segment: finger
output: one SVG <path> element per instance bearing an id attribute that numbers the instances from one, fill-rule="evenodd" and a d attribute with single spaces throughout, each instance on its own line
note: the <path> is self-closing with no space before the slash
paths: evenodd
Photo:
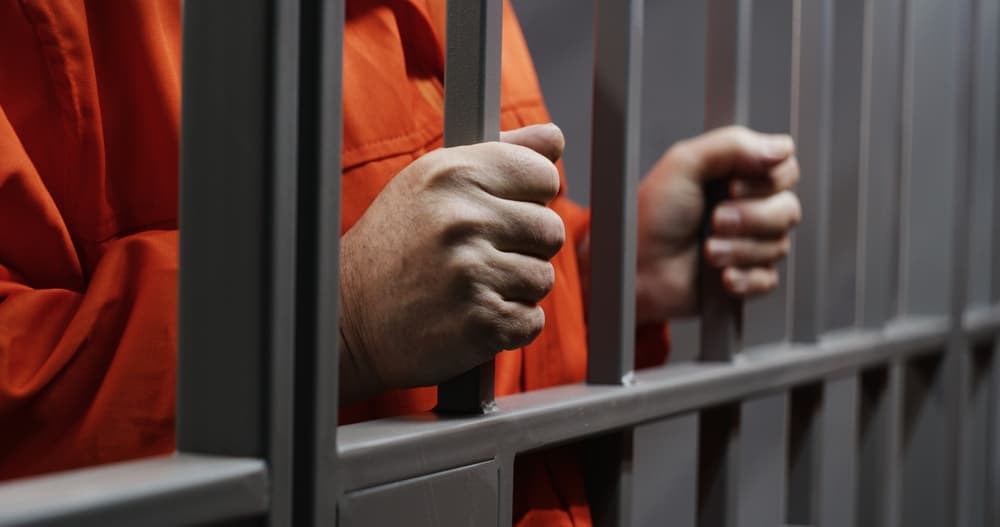
<path id="1" fill-rule="evenodd" d="M 561 158 L 565 147 L 565 140 L 560 128 L 552 123 L 538 125 L 533 125 L 509 131 L 501 132 L 500 137 L 501 142 L 523 146 L 531 149 L 554 162 Z"/>
<path id="2" fill-rule="evenodd" d="M 505 300 L 533 305 L 539 302 L 547 295 L 554 285 L 555 273 L 552 264 L 545 260 L 521 254 L 501 251 L 493 249 L 487 259 L 488 270 L 480 279 L 486 285 L 498 293 Z"/>
<path id="3" fill-rule="evenodd" d="M 534 203 L 496 199 L 492 206 L 498 215 L 498 221 L 492 222 L 484 234 L 495 248 L 501 251 L 511 252 L 548 260 L 555 256 L 561 248 L 565 240 L 565 228 L 561 218 L 550 208 Z"/>
<path id="4" fill-rule="evenodd" d="M 743 172 L 749 175 L 763 175 L 770 168 L 788 159 L 794 152 L 794 142 L 790 136 L 782 134 L 776 135 L 764 134 L 750 130 L 744 127 L 733 126 L 714 130 L 676 144 L 668 154 L 676 158 L 686 166 L 682 167 L 697 174 L 705 181 L 728 176 L 735 172 Z"/>
<path id="5" fill-rule="evenodd" d="M 539 305 L 505 300 L 497 293 L 491 291 L 482 295 L 470 314 L 480 341 L 494 354 L 502 350 L 516 349 L 531 343 L 543 329 L 545 321 L 545 313 Z"/>
<path id="6" fill-rule="evenodd" d="M 782 191 L 791 189 L 798 183 L 800 175 L 798 160 L 793 156 L 770 169 L 764 177 L 746 177 L 736 173 L 730 184 L 730 196 L 734 198 L 761 197 L 772 195 Z"/>
<path id="7" fill-rule="evenodd" d="M 455 148 L 464 154 L 470 165 L 479 167 L 479 170 L 472 170 L 471 180 L 490 195 L 506 199 L 531 202 L 543 205 L 553 200 L 558 194 L 560 186 L 560 178 L 557 168 L 549 159 L 529 147 L 513 144 L 494 142 Z M 457 170 L 465 170 L 464 166 L 458 165 Z"/>
<path id="8" fill-rule="evenodd" d="M 779 276 L 777 270 L 772 267 L 757 267 L 747 268 L 727 267 L 723 273 L 723 283 L 725 288 L 730 294 L 742 298 L 747 298 L 761 295 L 767 293 L 776 288 L 779 282 Z"/>
<path id="9" fill-rule="evenodd" d="M 710 263 L 717 267 L 737 266 L 742 267 L 765 266 L 773 265 L 783 259 L 788 253 L 790 249 L 790 241 L 787 236 L 776 240 L 765 240 L 745 238 L 710 238 L 705 245 L 705 251 L 706 257 Z"/>
<path id="10" fill-rule="evenodd" d="M 719 205 L 712 214 L 713 234 L 720 237 L 726 236 L 761 237 L 775 238 L 783 236 L 801 221 L 801 206 L 797 197 L 791 191 L 784 191 L 778 194 L 764 198 L 754 198 L 726 201 Z"/>

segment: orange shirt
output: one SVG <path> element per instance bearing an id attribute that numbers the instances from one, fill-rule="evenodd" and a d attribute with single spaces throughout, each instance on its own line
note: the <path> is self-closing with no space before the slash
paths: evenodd
<path id="1" fill-rule="evenodd" d="M 76 0 L 26 0 L 0 3 L 0 235 L 0 430 L 0 479 L 167 452 L 173 449 L 176 325 L 178 111 L 179 107 L 179 10 L 177 0 L 105 3 Z M 348 0 L 344 56 L 343 229 L 350 229 L 393 174 L 421 155 L 442 145 L 443 0 Z M 523 349 L 504 352 L 497 359 L 496 394 L 501 395 L 583 380 L 586 366 L 586 331 L 575 246 L 587 227 L 587 213 L 566 198 L 564 193 L 550 205 L 567 222 L 567 245 L 553 260 L 557 283 L 544 302 L 547 326 L 535 342 Z M 515 514 L 521 525 L 589 525 L 579 465 L 567 449 L 518 462 Z M 508 129 L 549 120 L 526 46 L 509 5 L 505 11 L 501 127 Z M 435 401 L 434 388 L 390 391 L 343 411 L 347 421 L 430 409 Z M 645 332 L 641 365 L 661 362 L 666 350 L 662 331 Z"/>

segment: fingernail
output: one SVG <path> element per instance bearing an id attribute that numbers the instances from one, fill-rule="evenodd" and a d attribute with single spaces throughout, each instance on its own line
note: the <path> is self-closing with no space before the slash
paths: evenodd
<path id="1" fill-rule="evenodd" d="M 769 159 L 780 159 L 786 157 L 791 153 L 794 144 L 790 136 L 784 135 L 774 135 L 764 139 L 762 147 L 762 155 Z"/>
<path id="2" fill-rule="evenodd" d="M 742 293 L 746 287 L 746 282 L 744 274 L 733 268 L 727 268 L 723 274 L 723 278 L 731 291 L 735 293 Z"/>
<path id="3" fill-rule="evenodd" d="M 714 221 L 716 228 L 721 229 L 730 230 L 738 228 L 741 223 L 741 216 L 738 210 L 732 207 L 724 206 L 716 209 L 714 216 Z"/>
<path id="4" fill-rule="evenodd" d="M 731 183 L 730 194 L 731 192 L 732 197 L 738 198 L 747 196 L 749 193 L 749 185 L 744 181 L 740 180 L 736 180 Z"/>
<path id="5" fill-rule="evenodd" d="M 710 258 L 715 265 L 727 265 L 730 261 L 733 249 L 733 245 L 730 241 L 712 238 L 707 241 L 707 250 Z"/>

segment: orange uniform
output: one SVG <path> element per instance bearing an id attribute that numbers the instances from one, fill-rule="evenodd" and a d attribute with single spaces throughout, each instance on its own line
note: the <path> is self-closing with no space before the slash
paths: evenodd
<path id="1" fill-rule="evenodd" d="M 177 0 L 85 3 L 81 0 L 28 0 L 0 3 L 0 430 L 0 479 L 172 451 L 175 378 L 177 235 L 177 164 L 179 92 L 179 9 Z M 351 228 L 389 179 L 415 158 L 442 145 L 444 0 L 348 0 L 344 54 L 343 229 Z M 550 205 L 567 223 L 567 245 L 553 260 L 557 283 L 542 304 L 548 317 L 544 332 L 528 347 L 503 353 L 497 359 L 496 392 L 501 395 L 583 380 L 586 364 L 584 311 L 575 248 L 587 226 L 587 213 L 561 195 Z M 521 525 L 589 525 L 579 465 L 568 451 L 555 451 L 519 464 L 515 517 Z M 549 121 L 526 46 L 509 5 L 505 11 L 501 126 L 506 129 Z M 434 388 L 391 391 L 343 410 L 347 421 L 430 409 L 435 401 Z M 663 361 L 666 348 L 662 330 L 645 333 L 640 365 Z"/>

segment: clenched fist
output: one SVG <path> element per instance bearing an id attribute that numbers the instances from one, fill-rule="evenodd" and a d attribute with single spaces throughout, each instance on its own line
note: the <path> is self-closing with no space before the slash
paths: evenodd
<path id="1" fill-rule="evenodd" d="M 560 178 L 553 162 L 561 156 L 564 140 L 561 131 L 552 124 L 524 128 L 502 135 L 502 141 L 437 150 L 418 159 L 393 178 L 360 219 L 342 238 L 341 265 L 341 322 L 343 341 L 342 377 L 344 398 L 353 401 L 382 390 L 437 383 L 493 358 L 499 352 L 529 344 L 543 329 L 545 315 L 538 303 L 553 286 L 554 270 L 549 261 L 560 249 L 565 237 L 563 222 L 546 204 L 557 196 Z"/>

